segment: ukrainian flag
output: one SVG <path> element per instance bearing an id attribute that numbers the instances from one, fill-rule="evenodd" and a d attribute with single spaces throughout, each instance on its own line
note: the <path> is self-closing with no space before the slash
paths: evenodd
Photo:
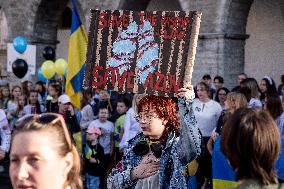
<path id="1" fill-rule="evenodd" d="M 212 169 L 213 185 L 213 189 L 228 189 L 236 187 L 239 183 L 236 181 L 236 177 L 235 173 L 232 168 L 229 164 L 224 154 L 222 153 L 221 148 L 221 137 L 219 136 L 216 140 L 214 144 L 214 147 L 212 157 Z"/>
<path id="2" fill-rule="evenodd" d="M 222 154 L 221 147 L 221 137 L 218 137 L 215 142 L 214 144 L 214 148 L 212 156 L 212 163 L 213 173 L 212 171 L 213 179 L 213 189 L 228 189 L 236 187 L 239 184 L 236 180 L 236 175 L 232 168 L 229 164 L 228 161 L 223 153 Z M 279 179 L 284 180 L 284 136 L 281 140 L 281 151 L 277 161 L 276 160 L 275 168 Z"/>
<path id="3" fill-rule="evenodd" d="M 87 43 L 87 37 L 86 32 L 78 14 L 74 0 L 72 0 L 73 5 L 72 16 L 71 34 L 69 42 L 68 57 L 67 73 L 66 84 L 66 92 L 69 97 L 70 97 L 73 104 L 76 108 L 80 109 L 80 98 L 83 81 L 84 75 L 86 55 Z"/>
<path id="4" fill-rule="evenodd" d="M 86 144 L 84 150 L 85 155 L 86 159 L 90 159 L 92 154 L 92 149 L 90 148 L 88 144 Z"/>

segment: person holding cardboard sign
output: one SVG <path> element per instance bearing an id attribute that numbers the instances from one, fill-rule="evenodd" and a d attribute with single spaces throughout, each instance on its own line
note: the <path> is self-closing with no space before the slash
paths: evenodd
<path id="1" fill-rule="evenodd" d="M 170 98 L 157 96 L 153 95 L 144 97 L 138 105 L 138 114 L 137 116 L 142 132 L 137 134 L 133 139 L 129 141 L 129 145 L 124 152 L 124 157 L 112 171 L 108 178 L 108 188 L 125 188 L 142 189 L 146 188 L 150 189 L 165 188 L 187 188 L 186 180 L 183 174 L 186 164 L 195 159 L 201 152 L 201 136 L 196 124 L 196 120 L 193 113 L 192 104 L 194 93 L 191 85 L 189 88 L 184 88 L 180 89 L 178 94 L 179 98 L 179 114 L 176 105 Z"/>

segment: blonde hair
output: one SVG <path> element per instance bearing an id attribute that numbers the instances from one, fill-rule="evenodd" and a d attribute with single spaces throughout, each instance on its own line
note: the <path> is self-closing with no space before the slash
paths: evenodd
<path id="1" fill-rule="evenodd" d="M 139 97 L 143 97 L 142 98 L 146 96 L 146 94 L 135 94 L 133 97 L 132 103 L 132 107 L 134 110 L 135 114 L 139 113 L 138 112 L 138 107 L 137 109 L 138 104 L 137 100 Z"/>
<path id="2" fill-rule="evenodd" d="M 72 153 L 73 161 L 72 167 L 67 176 L 65 183 L 64 184 L 65 189 L 68 185 L 73 189 L 83 189 L 82 179 L 80 175 L 81 167 L 80 157 L 78 152 L 75 146 L 72 141 L 66 125 L 63 119 L 60 115 L 50 113 L 46 113 L 57 116 L 54 120 L 47 123 L 43 123 L 39 120 L 41 115 L 46 115 L 44 114 L 34 116 L 31 121 L 29 121 L 25 124 L 21 126 L 17 126 L 12 138 L 12 144 L 14 137 L 20 133 L 35 132 L 44 132 L 53 133 L 49 136 L 52 136 L 52 143 L 57 143 L 53 147 L 57 154 L 61 157 L 65 157 L 68 153 Z M 30 116 L 32 115 L 27 115 Z"/>
<path id="3" fill-rule="evenodd" d="M 229 110 L 232 114 L 236 109 L 242 108 L 246 108 L 248 104 L 248 103 L 245 96 L 243 94 L 236 92 L 231 92 L 227 94 L 227 98 L 226 100 L 229 107 L 229 108 L 228 112 Z"/>

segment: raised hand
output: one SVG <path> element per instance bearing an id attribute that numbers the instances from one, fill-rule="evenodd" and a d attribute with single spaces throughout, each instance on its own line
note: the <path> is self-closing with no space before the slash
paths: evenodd
<path id="1" fill-rule="evenodd" d="M 150 154 L 144 156 L 140 164 L 131 171 L 131 178 L 132 180 L 136 180 L 146 178 L 156 174 L 159 170 L 160 166 L 160 162 L 152 153 L 148 153 Z"/>
<path id="2" fill-rule="evenodd" d="M 193 86 L 191 85 L 190 85 L 186 88 L 182 88 L 178 90 L 178 94 L 177 94 L 179 98 L 183 98 L 187 100 L 192 98 L 192 97 L 194 94 Z"/>

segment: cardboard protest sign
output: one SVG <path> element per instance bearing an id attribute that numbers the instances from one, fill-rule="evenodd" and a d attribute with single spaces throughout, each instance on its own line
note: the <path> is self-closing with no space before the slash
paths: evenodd
<path id="1" fill-rule="evenodd" d="M 90 25 L 86 64 L 86 68 L 84 80 L 84 88 L 92 87 L 94 89 L 108 89 L 123 92 L 129 91 L 136 93 L 141 93 L 154 94 L 166 96 L 172 96 L 176 93 L 178 89 L 190 82 L 192 73 L 200 22 L 201 13 L 194 12 L 174 11 L 133 11 L 117 10 L 113 11 L 109 10 L 91 10 L 91 21 Z"/>

